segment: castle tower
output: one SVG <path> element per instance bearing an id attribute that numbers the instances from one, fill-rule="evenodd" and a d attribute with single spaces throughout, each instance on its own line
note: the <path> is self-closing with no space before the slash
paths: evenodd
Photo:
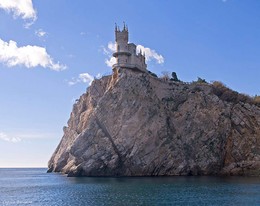
<path id="1" fill-rule="evenodd" d="M 122 31 L 120 31 L 119 26 L 118 28 L 116 24 L 115 31 L 116 48 L 116 52 L 112 55 L 117 58 L 116 64 L 117 62 L 118 66 L 122 65 L 122 66 L 128 63 L 128 57 L 131 55 L 129 51 L 128 53 L 128 31 L 124 24 L 124 27 Z"/>
<path id="2" fill-rule="evenodd" d="M 122 31 L 120 31 L 119 27 L 116 26 L 115 29 L 115 34 L 116 46 L 117 52 L 122 52 L 126 50 L 127 50 L 128 40 L 128 31 L 125 26 L 124 24 L 124 27 Z"/>
<path id="3" fill-rule="evenodd" d="M 137 70 L 144 72 L 147 72 L 146 68 L 147 66 L 145 62 L 145 56 L 140 52 L 137 56 L 136 53 L 136 45 L 132 43 L 130 45 L 128 42 L 128 29 L 124 23 L 123 31 L 120 31 L 119 27 L 115 26 L 115 34 L 116 48 L 116 52 L 112 54 L 116 59 L 116 64 L 112 66 L 114 67 L 112 68 L 125 68 Z"/>

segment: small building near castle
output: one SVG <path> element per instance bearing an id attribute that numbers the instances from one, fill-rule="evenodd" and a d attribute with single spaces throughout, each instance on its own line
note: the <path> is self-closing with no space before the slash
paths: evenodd
<path id="1" fill-rule="evenodd" d="M 144 72 L 147 72 L 147 66 L 145 62 L 145 54 L 140 50 L 137 56 L 136 51 L 136 45 L 132 43 L 128 43 L 128 28 L 124 25 L 122 32 L 116 24 L 115 29 L 115 30 L 116 52 L 112 54 L 116 59 L 116 63 L 112 67 L 117 69 L 121 68 L 125 68 L 137 70 Z"/>

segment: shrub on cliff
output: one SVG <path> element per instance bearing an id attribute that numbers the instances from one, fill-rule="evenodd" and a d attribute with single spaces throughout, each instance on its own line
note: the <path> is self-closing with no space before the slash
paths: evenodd
<path id="1" fill-rule="evenodd" d="M 260 106 L 260 97 L 259 99 L 257 98 L 258 97 L 252 98 L 248 95 L 244 94 L 241 94 L 237 92 L 232 90 L 225 86 L 222 82 L 214 81 L 212 85 L 213 87 L 213 93 L 219 97 L 221 99 L 225 101 L 230 102 L 236 103 L 241 102 L 245 103 L 254 104 Z"/>
<path id="2" fill-rule="evenodd" d="M 206 80 L 199 77 L 198 77 L 197 81 L 193 81 L 192 83 L 208 83 Z"/>
<path id="3" fill-rule="evenodd" d="M 254 101 L 260 104 L 260 96 L 256 95 L 253 97 L 253 99 Z"/>

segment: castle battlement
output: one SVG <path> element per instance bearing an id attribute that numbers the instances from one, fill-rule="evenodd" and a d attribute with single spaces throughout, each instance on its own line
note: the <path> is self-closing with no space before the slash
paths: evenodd
<path id="1" fill-rule="evenodd" d="M 115 34 L 116 48 L 116 52 L 112 54 L 116 59 L 116 64 L 113 65 L 113 68 L 122 68 L 137 69 L 141 71 L 146 72 L 147 70 L 147 66 L 145 62 L 145 54 L 143 54 L 141 50 L 138 54 L 137 56 L 136 51 L 136 45 L 132 43 L 128 43 L 128 35 L 129 37 L 127 25 L 126 27 L 125 23 L 122 32 L 116 24 L 115 29 Z"/>

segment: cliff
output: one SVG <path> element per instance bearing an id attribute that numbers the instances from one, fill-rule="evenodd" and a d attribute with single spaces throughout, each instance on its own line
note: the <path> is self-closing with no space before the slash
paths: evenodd
<path id="1" fill-rule="evenodd" d="M 68 127 L 64 127 L 64 136 L 48 163 L 49 172 L 59 172 L 74 176 L 151 176 L 174 175 L 237 175 L 260 176 L 260 107 L 255 104 L 241 101 L 235 102 L 222 100 L 214 91 L 213 85 L 204 83 L 195 83 L 189 84 L 156 78 L 148 73 L 142 73 L 129 70 L 123 70 L 118 73 L 95 80 L 74 106 L 68 123 Z"/>

